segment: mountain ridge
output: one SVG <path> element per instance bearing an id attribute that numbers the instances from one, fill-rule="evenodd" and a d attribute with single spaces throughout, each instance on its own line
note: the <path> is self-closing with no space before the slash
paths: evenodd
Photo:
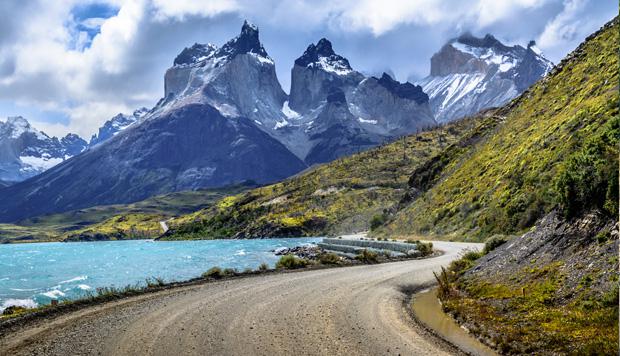
<path id="1" fill-rule="evenodd" d="M 505 45 L 489 33 L 481 38 L 466 33 L 448 41 L 440 50 L 431 57 L 431 66 L 430 75 L 419 82 L 430 98 L 432 109 L 437 121 L 444 122 L 473 114 L 485 108 L 501 106 L 524 91 L 553 68 L 553 64 L 545 58 L 533 41 L 528 42 L 527 49 L 519 45 L 509 46 Z"/>

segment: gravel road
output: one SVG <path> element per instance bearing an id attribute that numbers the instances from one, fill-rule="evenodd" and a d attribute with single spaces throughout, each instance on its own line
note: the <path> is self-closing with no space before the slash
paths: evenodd
<path id="1" fill-rule="evenodd" d="M 43 319 L 0 336 L 0 355 L 259 355 L 435 355 L 450 354 L 453 350 L 415 325 L 405 308 L 406 290 L 431 282 L 435 271 L 457 257 L 463 249 L 481 247 L 474 244 L 435 242 L 435 247 L 446 253 L 438 257 L 382 264 L 264 275 L 176 288 L 86 308 L 53 318 Z"/>

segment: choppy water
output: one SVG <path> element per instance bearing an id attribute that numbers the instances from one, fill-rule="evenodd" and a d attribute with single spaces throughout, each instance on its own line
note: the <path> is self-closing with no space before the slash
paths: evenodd
<path id="1" fill-rule="evenodd" d="M 273 266 L 278 258 L 271 250 L 283 247 L 293 247 L 301 244 L 318 242 L 319 238 L 300 238 L 298 239 L 268 239 L 156 242 L 149 240 L 71 243 L 48 243 L 0 245 L 0 312 L 10 305 L 20 305 L 32 307 L 50 303 L 52 299 L 69 299 L 78 298 L 99 287 L 110 286 L 122 287 L 131 284 L 144 283 L 146 278 L 160 277 L 167 281 L 180 281 L 199 276 L 205 271 L 214 266 L 242 270 L 248 268 L 256 269 L 262 262 Z"/>

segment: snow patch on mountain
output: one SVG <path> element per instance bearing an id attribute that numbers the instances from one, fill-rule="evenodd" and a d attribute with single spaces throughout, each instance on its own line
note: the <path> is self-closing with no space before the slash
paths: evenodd
<path id="1" fill-rule="evenodd" d="M 31 126 L 25 118 L 19 117 L 10 117 L 5 121 L 0 121 L 0 180 L 7 182 L 18 182 L 36 175 L 83 151 L 87 145 L 86 141 L 74 134 L 67 134 L 64 138 L 51 137 Z"/>
<path id="2" fill-rule="evenodd" d="M 20 156 L 19 158 L 23 164 L 21 171 L 25 173 L 36 173 L 44 171 L 53 167 L 58 164 L 62 162 L 65 158 L 57 157 L 51 157 L 48 155 L 44 155 L 40 157 L 30 156 Z"/>
<path id="3" fill-rule="evenodd" d="M 376 125 L 379 122 L 376 120 L 372 120 L 364 119 L 360 117 L 358 117 L 358 121 L 361 123 L 364 123 Z"/>
<path id="4" fill-rule="evenodd" d="M 99 129 L 97 134 L 92 136 L 89 143 L 89 147 L 92 147 L 105 141 L 117 135 L 122 131 L 143 120 L 149 114 L 149 109 L 143 107 L 135 111 L 130 115 L 120 113 L 104 123 Z"/>
<path id="5" fill-rule="evenodd" d="M 287 118 L 292 119 L 298 119 L 300 116 L 300 114 L 293 110 L 289 107 L 289 101 L 287 100 L 283 103 L 282 110 L 283 113 Z"/>
<path id="6" fill-rule="evenodd" d="M 343 62 L 339 60 L 334 60 L 327 57 L 319 57 L 318 62 L 309 64 L 307 68 L 319 68 L 328 72 L 334 73 L 338 75 L 346 75 L 352 72 L 352 68 L 349 68 L 348 64 Z"/>
<path id="7" fill-rule="evenodd" d="M 438 122 L 451 121 L 477 112 L 488 107 L 500 106 L 517 96 L 553 68 L 553 64 L 544 57 L 532 40 L 526 49 L 520 45 L 506 46 L 490 34 L 480 39 L 469 34 L 465 34 L 450 41 L 431 58 L 431 75 L 418 82 L 429 97 L 432 110 Z"/>

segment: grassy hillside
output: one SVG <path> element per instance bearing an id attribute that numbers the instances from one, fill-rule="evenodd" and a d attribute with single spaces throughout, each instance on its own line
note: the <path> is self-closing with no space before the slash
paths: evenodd
<path id="1" fill-rule="evenodd" d="M 398 141 L 316 167 L 284 181 L 223 199 L 214 206 L 171 221 L 173 228 L 165 239 L 286 236 L 322 235 L 367 230 L 372 219 L 382 216 L 384 211 L 399 201 L 404 193 L 410 173 L 419 165 L 445 148 L 459 141 L 481 123 L 477 120 L 469 119 L 443 127 L 403 138 Z"/>
<path id="2" fill-rule="evenodd" d="M 489 240 L 496 249 L 488 254 L 469 252 L 438 276 L 439 292 L 443 307 L 470 331 L 505 354 L 533 354 L 618 355 L 618 164 L 620 133 L 620 121 L 618 113 L 618 59 L 619 23 L 617 18 L 587 40 L 548 77 L 511 105 L 505 120 L 487 140 L 474 145 L 469 155 L 454 156 L 443 152 L 444 160 L 432 159 L 410 181 L 410 189 L 420 194 L 400 203 L 402 208 L 381 231 L 387 234 L 402 234 L 419 231 L 441 234 L 448 233 L 454 238 L 480 239 L 494 233 L 504 234 L 527 229 L 526 233 L 501 244 L 503 237 L 495 236 Z"/>
<path id="3" fill-rule="evenodd" d="M 67 239 L 119 239 L 157 237 L 162 233 L 159 222 L 177 216 L 190 213 L 207 207 L 226 196 L 239 193 L 254 186 L 251 183 L 237 186 L 214 189 L 178 192 L 157 196 L 131 204 L 101 206 L 38 217 L 21 221 L 14 224 L 0 224 L 0 243 L 19 242 L 60 241 Z"/>
<path id="4" fill-rule="evenodd" d="M 545 78 L 499 112 L 506 117 L 489 138 L 478 143 L 465 154 L 451 154 L 448 150 L 411 177 L 410 189 L 420 192 L 420 196 L 403 202 L 403 207 L 380 232 L 387 235 L 427 234 L 454 239 L 480 240 L 493 234 L 507 234 L 520 232 L 530 227 L 541 217 L 559 204 L 573 202 L 577 205 L 586 204 L 582 196 L 589 194 L 588 189 L 598 190 L 596 204 L 605 209 L 605 201 L 617 201 L 618 151 L 617 143 L 618 109 L 618 30 L 609 28 L 584 43 Z M 611 216 L 618 212 L 606 209 Z"/>

